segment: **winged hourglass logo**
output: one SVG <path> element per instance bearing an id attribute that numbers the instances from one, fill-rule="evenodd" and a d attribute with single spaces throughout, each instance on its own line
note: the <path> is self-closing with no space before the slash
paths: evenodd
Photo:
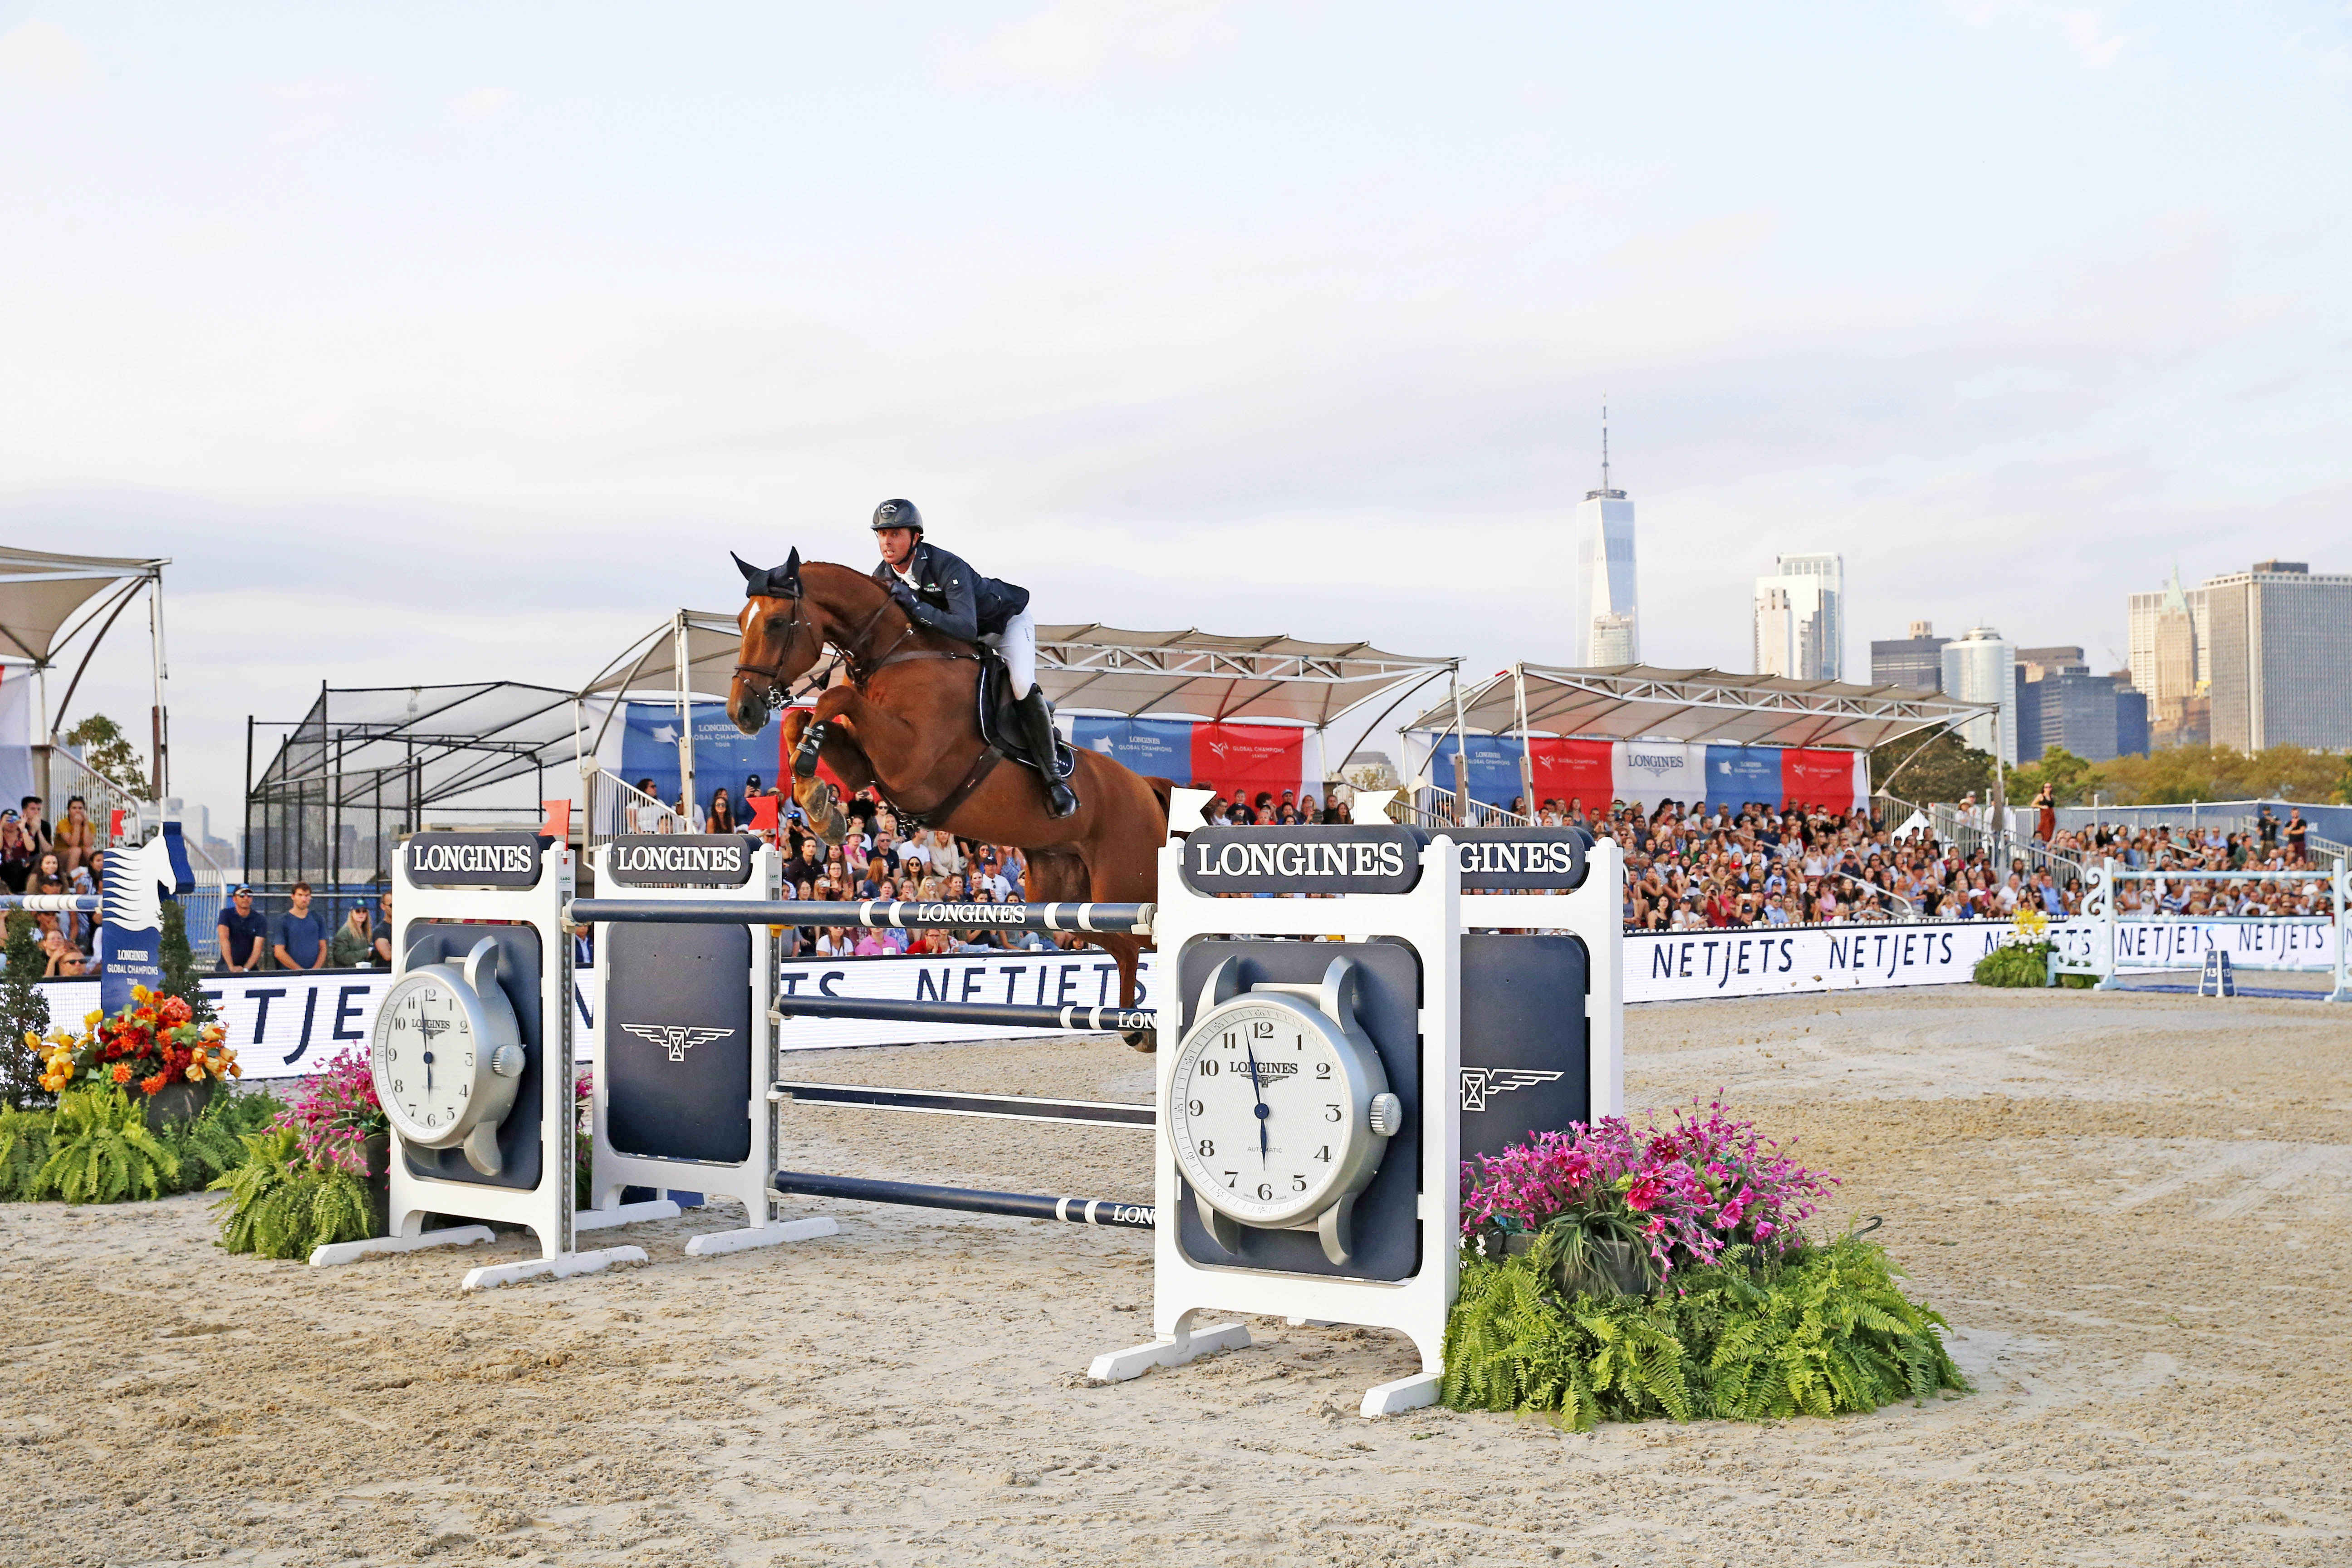
<path id="1" fill-rule="evenodd" d="M 688 1026 L 623 1024 L 624 1030 L 665 1049 L 670 1061 L 682 1063 L 686 1058 L 686 1052 L 693 1047 L 725 1037 L 737 1032 L 732 1028 L 693 1027 Z"/>
<path id="2" fill-rule="evenodd" d="M 1561 1072 L 1504 1068 L 1465 1068 L 1461 1074 L 1462 1110 L 1474 1112 L 1486 1110 L 1488 1098 L 1493 1095 L 1558 1079 L 1564 1076 Z"/>
<path id="3" fill-rule="evenodd" d="M 442 1033 L 452 1027 L 453 1020 L 445 1019 L 419 1018 L 416 1026 L 428 1046 Z"/>

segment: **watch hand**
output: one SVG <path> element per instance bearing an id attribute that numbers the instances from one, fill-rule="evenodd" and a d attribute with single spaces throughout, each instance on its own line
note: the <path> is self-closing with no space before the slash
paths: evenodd
<path id="1" fill-rule="evenodd" d="M 1250 1079 L 1255 1099 L 1255 1114 L 1256 1118 L 1261 1149 L 1262 1166 L 1268 1159 L 1268 1141 L 1266 1122 L 1271 1112 L 1263 1099 L 1259 1068 L 1255 1059 L 1254 1048 L 1245 1047 L 1250 1067 Z"/>

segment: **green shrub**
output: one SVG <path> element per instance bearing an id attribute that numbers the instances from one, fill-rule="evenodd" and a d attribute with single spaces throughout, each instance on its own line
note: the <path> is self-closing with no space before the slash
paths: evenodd
<path id="1" fill-rule="evenodd" d="M 367 1238 L 381 1232 L 373 1199 L 364 1178 L 341 1170 L 312 1170 L 300 1158 L 299 1129 L 282 1125 L 247 1133 L 241 1140 L 245 1160 L 211 1182 L 210 1188 L 225 1194 L 214 1206 L 225 1218 L 221 1246 L 234 1253 L 248 1253 L 282 1260 L 304 1260 L 319 1244 Z"/>
<path id="2" fill-rule="evenodd" d="M 54 1113 L 47 1110 L 0 1109 L 0 1201 L 16 1202 L 35 1198 L 38 1174 L 52 1152 Z"/>
<path id="3" fill-rule="evenodd" d="M 1942 1317 L 1903 1298 L 1883 1248 L 1848 1237 L 1754 1273 L 1737 1266 L 1676 1270 L 1663 1295 L 1558 1294 L 1536 1257 L 1465 1260 L 1446 1340 L 1444 1401 L 1457 1409 L 1531 1410 L 1556 1414 L 1579 1431 L 1603 1420 L 1720 1418 L 1751 1420 L 1867 1411 L 1899 1399 L 1921 1401 L 1939 1390 L 1969 1388 L 1941 1343 Z"/>
<path id="4" fill-rule="evenodd" d="M 2047 942 L 2019 942 L 1995 948 L 1977 963 L 1972 976 L 1976 984 L 2000 987 L 2046 987 L 2048 983 L 2048 958 L 2053 947 Z"/>
<path id="5" fill-rule="evenodd" d="M 33 1178 L 31 1197 L 61 1199 L 71 1204 L 157 1197 L 177 1190 L 182 1165 L 178 1153 L 147 1126 L 145 1100 L 111 1087 L 68 1091 L 61 1097 L 53 1119 L 51 1152 Z"/>

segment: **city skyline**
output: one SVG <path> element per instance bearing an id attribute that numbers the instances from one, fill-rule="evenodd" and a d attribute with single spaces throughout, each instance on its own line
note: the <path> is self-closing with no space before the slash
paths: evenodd
<path id="1" fill-rule="evenodd" d="M 0 283 L 21 300 L 0 376 L 0 528 L 36 549 L 168 558 L 175 780 L 233 821 L 248 716 L 296 718 L 317 689 L 493 677 L 570 688 L 677 606 L 728 610 L 740 586 L 726 557 L 870 560 L 863 522 L 884 496 L 915 498 L 944 546 L 1033 592 L 1042 619 L 1360 640 L 1486 668 L 1572 655 L 1557 630 L 1575 552 L 1563 515 L 1592 484 L 1591 411 L 1609 396 L 1622 489 L 1639 493 L 1641 657 L 1738 671 L 1751 659 L 1753 578 L 1780 549 L 1843 555 L 1850 668 L 1912 619 L 2127 653 L 2123 593 L 2286 556 L 2326 569 L 2352 489 L 2352 456 L 2329 436 L 2348 386 L 2352 193 L 2282 174 L 2352 138 L 2339 10 L 2053 12 L 2033 7 L 1847 8 L 1813 29 L 1733 11 L 1696 30 L 1673 15 L 1507 6 L 1447 20 L 1374 4 L 1337 30 L 1315 14 L 1202 5 L 855 8 L 791 16 L 721 4 L 644 23 L 589 11 L 551 37 L 530 14 L 135 11 L 0 4 L 0 137 L 42 153 L 0 165 Z M 75 700 L 144 731 L 144 649 L 120 636 Z"/>

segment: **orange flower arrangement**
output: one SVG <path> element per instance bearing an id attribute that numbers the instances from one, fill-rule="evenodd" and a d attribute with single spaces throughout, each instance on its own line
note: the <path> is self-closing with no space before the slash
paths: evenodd
<path id="1" fill-rule="evenodd" d="M 216 1022 L 197 1026 L 184 999 L 162 995 L 134 985 L 131 1003 L 110 1017 L 97 1011 L 86 1016 L 81 1034 L 54 1029 L 46 1039 L 27 1033 L 26 1044 L 44 1058 L 41 1088 L 55 1094 L 82 1081 L 136 1086 L 149 1096 L 175 1082 L 199 1083 L 242 1076 L 234 1050 L 226 1046 L 224 1026 Z"/>

